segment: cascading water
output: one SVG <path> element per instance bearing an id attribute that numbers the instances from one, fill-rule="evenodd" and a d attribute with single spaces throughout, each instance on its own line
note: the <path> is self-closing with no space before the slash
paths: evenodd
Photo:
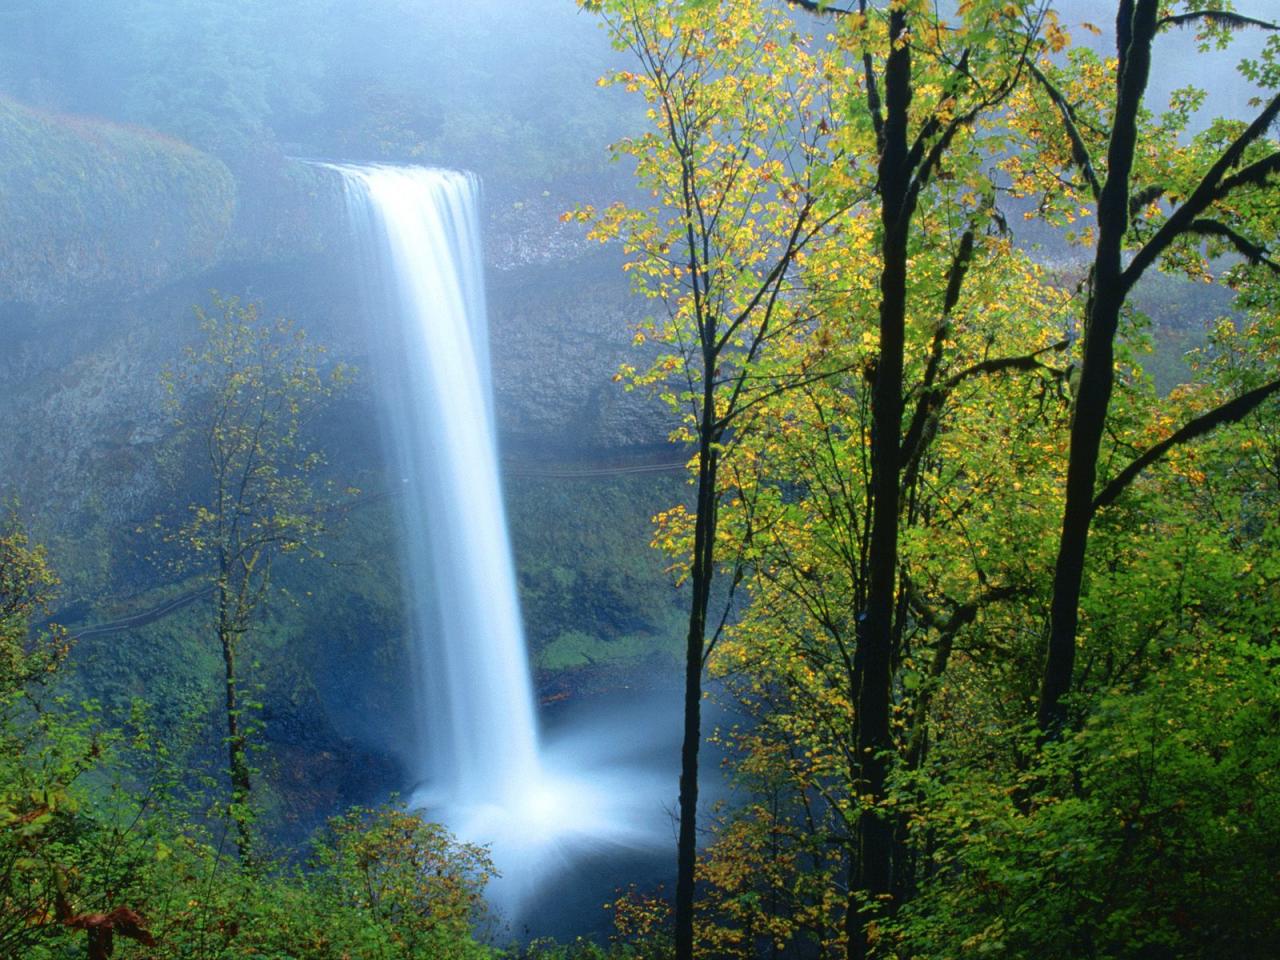
<path id="1" fill-rule="evenodd" d="M 324 164 L 342 173 L 351 220 L 359 238 L 370 299 L 374 376 L 381 386 L 386 431 L 401 480 L 402 559 L 411 608 L 418 702 L 416 757 L 423 786 L 411 800 L 467 840 L 489 844 L 503 879 L 490 897 L 515 913 L 549 870 L 568 864 L 584 848 L 602 843 L 644 848 L 661 838 L 661 809 L 653 781 L 642 785 L 633 771 L 619 765 L 628 741 L 600 726 L 588 740 L 566 740 L 541 751 L 501 489 L 489 370 L 488 337 L 477 210 L 478 184 L 469 174 L 429 168 Z"/>
<path id="2" fill-rule="evenodd" d="M 497 802 L 538 778 L 537 738 L 533 699 L 501 490 L 489 378 L 486 312 L 476 211 L 477 183 L 473 177 L 449 170 L 379 167 L 342 167 L 350 207 L 366 230 L 381 284 L 381 308 L 394 320 L 375 331 L 376 352 L 392 434 L 392 446 L 403 481 L 402 524 L 408 586 L 414 599 L 433 597 L 435 610 L 414 604 L 422 774 L 442 804 Z"/>

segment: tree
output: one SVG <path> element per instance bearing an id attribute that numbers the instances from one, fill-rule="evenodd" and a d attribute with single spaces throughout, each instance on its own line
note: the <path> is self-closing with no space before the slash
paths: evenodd
<path id="1" fill-rule="evenodd" d="M 951 367 L 949 313 L 961 291 L 979 230 L 998 219 L 980 165 L 992 150 L 974 133 L 980 119 L 993 113 L 1023 77 L 1023 58 L 1041 23 L 1033 6 L 1018 7 L 1012 20 L 1006 5 L 966 3 L 960 26 L 945 29 L 913 4 L 895 5 L 885 15 L 862 4 L 858 15 L 843 17 L 835 51 L 821 57 L 822 71 L 791 75 L 772 59 L 783 42 L 755 43 L 735 55 L 736 88 L 768 90 L 806 81 L 812 89 L 791 94 L 802 103 L 838 98 L 845 106 L 815 126 L 830 146 L 820 150 L 805 135 L 816 128 L 770 108 L 727 111 L 722 103 L 697 99 L 729 63 L 700 60 L 701 43 L 717 44 L 712 52 L 741 49 L 723 36 L 733 23 L 763 15 L 748 5 L 626 3 L 605 7 L 626 30 L 621 36 L 647 69 L 624 79 L 651 92 L 660 133 L 625 143 L 638 161 L 640 178 L 678 215 L 670 220 L 618 210 L 605 223 L 625 226 L 624 237 L 658 282 L 657 296 L 679 295 L 667 337 L 684 351 L 657 373 L 681 373 L 690 389 L 679 399 L 692 400 L 690 438 L 699 445 L 698 504 L 692 523 L 680 510 L 667 515 L 666 542 L 691 548 L 693 599 L 686 664 L 685 785 L 696 768 L 697 718 L 720 495 L 716 480 L 731 446 L 741 443 L 765 399 L 831 375 L 838 363 L 785 360 L 770 311 L 791 310 L 795 335 L 831 335 L 823 318 L 842 308 L 860 318 L 865 298 L 835 295 L 862 258 L 878 264 L 875 348 L 862 367 L 869 394 L 869 534 L 862 562 L 866 594 L 846 599 L 857 603 L 853 751 L 857 759 L 858 853 L 851 861 L 849 943 L 855 954 L 878 904 L 891 895 L 891 826 L 878 808 L 884 798 L 893 665 L 905 614 L 898 548 L 903 483 L 916 473 L 939 411 L 959 383 L 1004 371 L 1042 368 L 1042 350 Z M 801 164 L 789 171 L 806 189 L 781 189 L 776 198 L 800 197 L 819 217 L 824 229 L 805 236 L 783 220 L 766 229 L 748 219 L 744 236 L 766 283 L 720 254 L 725 196 L 756 187 L 726 156 L 725 142 L 738 143 L 744 160 L 757 155 L 764 136 L 770 153 L 792 150 Z M 686 957 L 691 936 L 693 791 L 682 787 L 681 871 L 676 900 L 678 955 Z M 943 316 L 923 337 L 933 359 L 923 366 L 920 384 L 907 385 L 904 369 L 910 298 L 918 296 Z M 907 261 L 935 243 L 950 255 L 941 287 L 910 286 Z M 719 309 L 716 284 L 725 276 L 753 280 L 742 289 L 762 336 Z M 936 194 L 955 206 L 938 242 L 927 239 L 916 211 L 933 203 Z M 875 195 L 876 218 L 836 225 L 842 215 Z M 829 233 L 847 248 L 818 262 L 816 250 Z M 917 86 L 934 99 L 922 115 L 910 105 Z M 706 144 L 700 140 L 705 124 L 722 124 Z M 741 329 L 740 355 L 723 353 Z M 730 338 L 720 336 L 721 316 L 729 316 Z M 903 420 L 907 397 L 916 401 L 909 422 Z M 819 268 L 835 280 L 819 283 Z"/>
<path id="2" fill-rule="evenodd" d="M 964 3 L 946 23 L 927 3 L 895 3 L 882 10 L 860 1 L 855 10 L 839 8 L 842 44 L 862 67 L 860 84 L 849 91 L 849 108 L 858 118 L 853 127 L 872 134 L 877 224 L 868 250 L 877 264 L 875 353 L 867 368 L 870 397 L 870 426 L 867 446 L 869 519 L 864 559 L 865 591 L 857 611 L 853 744 L 858 802 L 856 853 L 851 862 L 847 932 L 849 956 L 862 958 L 871 952 L 877 918 L 894 901 L 894 824 L 884 808 L 892 750 L 892 685 L 906 623 L 917 615 L 909 608 L 910 584 L 901 575 L 900 544 L 905 488 L 911 486 L 933 435 L 938 411 L 956 385 L 972 378 L 1043 367 L 1043 349 L 1020 355 L 989 357 L 944 376 L 952 333 L 949 317 L 967 277 L 975 238 L 984 225 L 1001 220 L 983 163 L 989 163 L 1002 145 L 990 128 L 996 112 L 1025 79 L 1024 59 L 1028 51 L 1055 42 L 1056 21 L 1034 3 Z M 926 342 L 929 356 L 916 383 L 908 380 L 907 349 L 916 333 L 911 324 L 913 303 L 923 296 L 943 306 Z M 912 283 L 909 269 L 918 251 L 936 245 L 951 247 L 951 261 L 942 290 Z M 953 217 L 930 222 L 925 215 L 934 202 L 953 205 Z M 809 9 L 827 11 L 826 3 L 798 3 Z M 919 95 L 928 99 L 924 108 L 913 102 Z"/>
<path id="3" fill-rule="evenodd" d="M 64 761 L 65 757 L 40 757 L 40 732 L 34 724 L 18 722 L 24 716 L 29 720 L 29 699 L 53 674 L 67 653 L 64 635 L 55 629 L 31 641 L 31 621 L 47 608 L 57 584 L 42 547 L 33 544 L 12 512 L 0 528 L 0 878 L 0 952 L 18 957 L 45 937 L 44 927 L 57 922 L 57 876 L 61 866 L 49 854 L 53 815 L 65 799 L 66 781 L 74 776 L 75 763 L 50 762 L 48 775 L 40 776 L 41 759 Z"/>
<path id="4" fill-rule="evenodd" d="M 305 432 L 307 418 L 348 381 L 348 371 L 340 364 L 322 372 L 323 349 L 309 343 L 303 331 L 289 320 L 263 321 L 256 305 L 215 297 L 213 314 L 196 308 L 204 340 L 186 350 L 179 365 L 163 377 L 182 435 L 199 454 L 198 485 L 202 492 L 190 506 L 186 520 L 168 538 L 182 550 L 183 563 L 211 581 L 214 604 L 214 630 L 223 660 L 227 756 L 231 786 L 230 811 L 242 860 L 251 854 L 249 725 L 240 658 L 244 640 L 269 597 L 273 562 L 280 556 L 303 550 L 313 550 L 326 528 L 326 510 L 330 502 L 314 476 L 325 460 Z"/>
<path id="5" fill-rule="evenodd" d="M 845 948 L 850 956 L 869 956 L 898 905 L 911 896 L 937 833 L 918 819 L 935 797 L 926 760 L 940 732 L 949 738 L 940 775 L 958 782 L 983 762 L 1013 776 L 1012 803 L 1034 803 L 1036 749 L 1009 735 L 994 747 L 964 729 L 968 721 L 1016 731 L 1037 703 L 1042 731 L 1053 732 L 1063 693 L 1034 692 L 1062 675 L 1060 627 L 1064 582 L 1075 574 L 1075 612 L 1082 582 L 1066 544 L 1154 463 L 1221 426 L 1249 419 L 1280 387 L 1266 371 L 1159 402 L 1114 342 L 1132 285 L 1153 262 L 1205 276 L 1208 258 L 1233 250 L 1247 261 L 1236 277 L 1255 292 L 1277 268 L 1261 239 L 1275 234 L 1275 207 L 1266 202 L 1267 179 L 1280 168 L 1263 137 L 1278 113 L 1269 106 L 1252 125 L 1218 122 L 1188 145 L 1183 135 L 1196 95 L 1180 93 L 1169 113 L 1154 119 L 1139 112 L 1146 63 L 1119 61 L 1119 98 L 1139 89 L 1130 115 L 1109 116 L 1110 66 L 1076 50 L 1048 5 L 966 2 L 945 19 L 923 3 L 857 4 L 851 9 L 793 0 L 794 5 L 839 18 L 821 61 L 822 97 L 840 101 L 824 150 L 805 152 L 807 189 L 824 223 L 791 258 L 779 307 L 795 321 L 781 337 L 777 325 L 736 367 L 706 353 L 696 294 L 667 279 L 685 244 L 698 255 L 700 168 L 685 163 L 677 124 L 623 145 L 674 215 L 667 232 L 658 213 L 617 208 L 602 221 L 624 237 L 646 290 L 688 310 L 685 323 L 649 331 L 684 348 L 631 381 L 642 385 L 683 373 L 694 427 L 682 435 L 701 451 L 697 516 L 676 508 L 663 516 L 659 539 L 682 557 L 698 598 L 719 563 L 730 567 L 731 590 L 745 583 L 752 602 L 739 621 L 707 630 L 707 603 L 690 634 L 686 692 L 698 692 L 710 649 L 759 720 L 746 734 L 745 776 L 769 795 L 765 826 L 731 823 L 704 867 L 715 878 L 716 942 L 745 948 L 764 929 L 781 939 L 800 920 L 821 928 L 829 899 L 798 905 L 779 862 L 748 877 L 744 863 L 785 841 L 824 871 L 831 865 L 815 835 L 846 846 Z M 1107 594 L 1135 623 L 1114 640 L 1165 629 L 1162 591 L 1182 561 L 1159 551 L 1159 535 L 1176 530 L 1166 514 L 1114 508 L 1106 526 Z M 1057 292 L 1009 246 L 996 197 L 1035 197 L 1037 213 L 1056 224 L 1072 223 L 1097 206 L 1099 226 L 1093 269 L 1072 294 L 1061 275 Z M 669 42 L 665 72 L 623 76 L 631 86 L 692 104 L 686 85 L 709 76 L 681 31 L 710 10 L 721 25 L 736 12 L 691 0 L 685 4 L 621 3 L 606 7 L 631 26 L 624 42 L 642 59 Z M 1085 665 L 1096 692 L 1146 676 L 1151 666 L 1140 644 L 1126 654 L 1117 644 Z M 699 415 L 721 402 L 704 386 L 729 369 L 747 376 L 729 398 L 733 421 Z M 692 951 L 692 877 L 676 898 L 678 955 Z M 1216 31 L 1245 21 L 1215 10 L 1163 15 L 1165 27 L 1203 21 Z M 1047 522 L 1065 485 L 1067 503 L 1087 508 L 1081 524 Z M 1097 489 L 1099 450 L 1109 435 L 1119 468 Z M 1130 45 L 1139 13 L 1155 4 L 1121 3 L 1123 42 Z M 1280 79 L 1274 43 L 1253 72 L 1265 86 Z M 787 783 L 808 836 L 773 802 Z M 736 64 L 745 73 L 778 69 L 759 53 Z M 1252 493 L 1238 527 L 1264 527 Z M 1088 158 L 1105 141 L 1118 151 L 1103 169 Z M 1084 290 L 1083 335 L 1065 319 Z M 1063 370 L 1052 356 L 1077 348 L 1084 361 Z M 808 806 L 816 793 L 836 815 L 823 822 Z M 790 919 L 769 912 L 761 896 L 789 904 Z M 1081 465 L 1090 459 L 1087 496 L 1080 498 Z M 1049 623 L 1048 667 L 1038 656 Z M 1108 187 L 1117 176 L 1143 188 Z M 1179 608 L 1178 629 L 1195 619 Z M 1175 462 L 1183 480 L 1199 473 Z"/>
<path id="6" fill-rule="evenodd" d="M 69 650 L 64 630 L 56 626 L 48 627 L 33 641 L 29 635 L 31 625 L 36 616 L 48 609 L 59 582 L 50 566 L 45 548 L 31 542 L 13 507 L 0 525 L 0 703 L 7 708 L 31 685 L 54 673 Z"/>
<path id="7" fill-rule="evenodd" d="M 1032 620 L 1037 584 L 1048 568 L 1046 512 L 1056 494 L 1056 443 L 1066 410 L 1058 371 L 1049 366 L 982 376 L 973 371 L 993 344 L 1052 355 L 1057 333 L 1049 324 L 1065 299 L 998 233 L 976 241 L 972 279 L 946 313 L 948 346 L 933 361 L 930 340 L 953 251 L 947 250 L 947 203 L 918 214 L 917 226 L 934 240 L 915 246 L 905 368 L 907 383 L 918 384 L 930 363 L 937 363 L 938 394 L 917 452 L 903 472 L 899 564 L 889 688 L 889 745 L 884 755 L 892 770 L 913 771 L 925 764 L 939 731 L 932 706 L 966 681 L 952 679 L 956 664 L 1011 656 L 971 628 L 977 619 Z M 712 667 L 753 721 L 730 738 L 742 751 L 740 769 L 747 783 L 769 781 L 776 827 L 791 819 L 789 851 L 821 850 L 824 860 L 839 858 L 854 875 L 860 850 L 856 827 L 868 804 L 858 752 L 859 624 L 868 593 L 871 421 L 865 371 L 878 346 L 864 313 L 826 318 L 822 337 L 799 349 L 831 353 L 854 371 L 778 395 L 760 408 L 751 437 L 743 440 L 730 469 L 734 490 L 722 514 L 725 547 L 742 552 L 749 603 L 729 630 Z M 903 796 L 887 793 L 876 808 L 893 832 L 893 902 L 909 897 L 915 869 L 907 842 L 912 811 Z M 874 285 L 876 261 L 863 256 L 864 267 L 841 271 L 842 285 L 859 290 Z M 866 905 L 856 893 L 843 904 L 857 931 Z M 720 857 L 719 840 L 708 855 Z"/>
<path id="8" fill-rule="evenodd" d="M 1065 719 L 1064 700 L 1072 686 L 1087 542 L 1095 513 L 1115 500 L 1140 472 L 1176 446 L 1242 417 L 1280 389 L 1280 378 L 1271 380 L 1199 416 L 1139 454 L 1099 491 L 1097 486 L 1099 459 L 1115 386 L 1115 344 L 1131 291 L 1148 270 L 1160 264 L 1206 274 L 1207 266 L 1199 246 L 1208 240 L 1211 253 L 1231 249 L 1263 271 L 1280 272 L 1267 250 L 1259 214 L 1272 179 L 1280 173 L 1280 152 L 1265 136 L 1280 115 L 1280 95 L 1273 95 L 1250 124 L 1217 124 L 1211 136 L 1182 151 L 1170 135 L 1179 131 L 1144 125 L 1142 112 L 1156 38 L 1162 31 L 1195 23 L 1216 35 L 1247 26 L 1275 27 L 1235 14 L 1188 3 L 1184 14 L 1173 14 L 1158 0 L 1119 0 L 1116 23 L 1117 55 L 1114 94 L 1103 99 L 1082 75 L 1064 93 L 1051 75 L 1055 69 L 1047 62 L 1031 66 L 1045 100 L 1057 116 L 1067 140 L 1040 152 L 1048 170 L 1074 166 L 1085 181 L 1066 198 L 1094 204 L 1097 227 L 1082 328 L 1081 360 L 1070 438 L 1068 469 L 1038 717 L 1039 726 L 1048 736 L 1058 732 Z M 1276 87 L 1276 43 L 1269 44 L 1265 70 L 1255 66 L 1253 77 L 1264 87 Z M 1089 130 L 1107 130 L 1103 163 L 1092 158 L 1098 136 L 1090 143 Z"/>
<path id="9" fill-rule="evenodd" d="M 817 371 L 779 370 L 768 365 L 772 345 L 804 329 L 810 318 L 793 274 L 806 249 L 834 218 L 831 194 L 821 204 L 814 179 L 818 157 L 835 148 L 830 137 L 836 126 L 821 78 L 830 64 L 780 13 L 759 5 L 729 2 L 685 3 L 674 0 L 593 0 L 582 5 L 605 16 L 616 45 L 633 53 L 640 71 L 619 71 L 610 79 L 644 95 L 652 128 L 642 136 L 615 144 L 615 152 L 635 159 L 637 181 L 657 198 L 656 206 L 634 209 L 618 203 L 598 215 L 586 209 L 579 216 L 595 220 L 593 235 L 603 241 L 621 236 L 639 289 L 666 307 L 666 316 L 640 332 L 668 349 L 647 371 L 623 370 L 632 385 L 661 386 L 668 403 L 685 418 L 677 438 L 696 447 L 695 515 L 673 510 L 661 535 L 679 553 L 691 588 L 686 647 L 675 920 L 677 958 L 692 956 L 698 780 L 703 670 L 722 628 L 710 620 L 723 463 L 761 397 L 820 375 Z"/>

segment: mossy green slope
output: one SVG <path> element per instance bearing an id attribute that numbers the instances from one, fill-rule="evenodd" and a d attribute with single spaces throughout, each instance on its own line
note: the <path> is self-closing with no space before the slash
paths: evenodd
<path id="1" fill-rule="evenodd" d="M 216 262 L 227 239 L 237 203 L 233 176 L 222 162 L 176 140 L 148 131 L 90 119 L 44 113 L 0 96 L 0 299 L 45 306 L 107 293 L 117 296 L 152 288 L 207 269 Z"/>

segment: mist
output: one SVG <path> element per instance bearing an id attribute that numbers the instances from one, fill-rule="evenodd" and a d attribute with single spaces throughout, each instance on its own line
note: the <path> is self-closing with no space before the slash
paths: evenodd
<path id="1" fill-rule="evenodd" d="M 51 637 L 50 696 L 73 717 L 47 739 L 93 772 L 74 788 L 110 801 L 107 821 L 123 834 L 162 815 L 190 830 L 192 875 L 234 860 L 278 879 L 334 875 L 334 864 L 409 863 L 396 882 L 446 878 L 412 904 L 444 902 L 460 942 L 527 948 L 540 937 L 609 943 L 614 915 L 663 925 L 673 879 L 690 588 L 678 521 L 694 511 L 686 396 L 665 405 L 631 375 L 672 348 L 637 331 L 667 308 L 622 269 L 641 245 L 595 241 L 573 210 L 658 202 L 608 145 L 641 135 L 651 123 L 639 98 L 599 78 L 637 65 L 574 0 L 8 0 L 0 9 L 0 511 L 58 583 L 23 615 L 22 638 Z M 706 835 L 741 840 L 744 864 L 762 839 L 718 832 L 740 809 L 778 811 L 782 767 L 838 755 L 773 743 L 772 766 L 744 764 L 757 724 L 776 737 L 768 707 L 783 681 L 744 682 L 777 650 L 821 632 L 809 624 L 708 681 L 700 813 Z M 1124 381 L 1154 407 L 1212 367 L 1215 323 L 1246 330 L 1235 288 L 1162 276 L 1137 286 L 1125 319 L 1139 329 Z M 1183 144 L 1218 118 L 1252 118 L 1258 91 L 1235 66 L 1262 53 L 1267 35 L 1242 30 L 1225 49 L 1202 52 L 1189 28 L 1159 35 L 1144 109 L 1158 114 L 1182 87 L 1206 88 Z M 986 623 L 949 595 L 949 573 L 929 574 L 957 623 L 1010 633 L 957 655 L 977 675 L 993 657 L 1020 671 L 1018 689 L 950 692 L 940 708 L 977 757 L 973 731 L 993 729 L 1035 697 L 1040 622 Z M 791 783 L 794 822 L 827 803 L 824 839 L 767 863 L 824 864 L 828 904 L 854 902 L 848 873 L 823 859 L 850 839 L 860 786 L 833 801 L 822 770 Z M 1090 251 L 1000 196 L 1015 253 L 1064 289 L 1088 275 Z M 1041 371 L 1037 430 L 1074 403 L 1075 290 L 1021 367 Z M 1056 7 L 1075 44 L 1114 57 L 1114 2 L 1065 0 Z M 769 583 L 743 563 L 709 592 L 729 634 Z M 243 496 L 226 515 L 226 464 L 276 457 L 261 495 Z M 793 11 L 797 48 L 821 49 L 831 21 L 780 1 L 769 8 Z M 861 358 L 842 367 L 840 402 L 865 399 L 877 367 Z M 189 853 L 161 831 L 138 876 L 159 876 Z M 902 703 L 935 693 L 920 653 L 892 690 Z M 902 592 L 907 641 L 944 621 Z M 786 477 L 776 488 L 779 516 L 823 484 Z M 827 957 L 843 932 L 792 943 L 779 957 Z M 1046 593 L 1040 581 L 986 591 L 1033 605 Z M 215 557 L 226 528 L 262 539 Z M 755 911 L 761 897 L 723 895 L 715 909 Z M 792 318 L 795 329 L 831 337 L 817 313 Z M 751 928 L 740 941 L 763 957 L 772 933 Z M 1009 526 L 1053 512 L 1041 504 L 1009 511 Z M 90 917 L 132 904 L 84 901 L 74 911 Z M 269 446 L 244 425 L 255 418 L 280 430 Z M 1050 459 L 1048 440 L 1023 458 L 1019 471 Z M 831 619 L 858 618 L 866 616 L 842 596 Z M 1053 552 L 1039 542 L 1025 551 L 1027 568 Z M 1117 447 L 1128 455 L 1147 436 L 1135 428 Z M 795 596 L 822 579 L 806 567 Z M 64 905 L 39 915 L 67 927 Z M 979 487 L 977 463 L 955 483 Z M 980 224 L 979 244 L 1008 227 Z M 995 333 L 968 369 L 986 365 Z M 844 443 L 855 429 L 823 426 Z M 799 275 L 803 257 L 776 274 Z"/>

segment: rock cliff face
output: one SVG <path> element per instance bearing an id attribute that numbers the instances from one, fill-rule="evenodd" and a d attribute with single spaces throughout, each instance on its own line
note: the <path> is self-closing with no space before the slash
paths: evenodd
<path id="1" fill-rule="evenodd" d="M 393 757 L 407 736 L 394 720 L 409 713 L 402 602 L 395 565 L 395 525 L 381 468 L 360 291 L 338 182 L 322 170 L 269 154 L 233 176 L 221 163 L 173 142 L 106 125 L 56 121 L 0 101 L 0 126 L 23 130 L 24 142 L 0 141 L 0 269 L 0 501 L 14 495 L 65 579 L 59 609 L 73 627 L 101 623 L 181 589 L 144 558 L 158 548 L 150 520 L 183 499 L 163 454 L 171 428 L 158 375 L 197 334 L 192 304 L 208 304 L 211 289 L 261 302 L 265 315 L 293 317 L 335 356 L 364 370 L 363 380 L 321 426 L 336 478 L 365 488 L 374 504 L 357 510 L 330 551 L 342 572 L 315 563 L 280 578 L 306 604 L 271 618 L 261 674 L 284 836 L 349 802 L 366 801 L 399 783 Z M 579 191 L 568 184 L 556 194 L 490 196 L 486 246 L 493 375 L 504 455 L 521 459 L 612 458 L 665 443 L 671 417 L 659 404 L 612 381 L 620 362 L 643 364 L 630 329 L 650 306 L 631 295 L 616 252 L 588 242 L 580 226 L 559 221 Z M 683 491 L 680 477 L 558 479 L 511 477 L 509 504 L 529 633 L 545 671 L 595 668 L 596 658 L 647 656 L 678 634 L 672 590 L 647 544 L 650 514 Z M 79 645 L 76 666 L 89 694 L 110 700 L 113 693 L 206 688 L 215 672 L 201 629 L 207 612 L 193 605 L 179 623 L 169 619 Z M 217 763 L 220 730 L 209 721 L 204 760 Z M 61 172 L 41 188 L 40 177 L 50 169 Z"/>
<path id="2" fill-rule="evenodd" d="M 125 519 L 150 489 L 155 476 L 149 462 L 165 427 L 150 324 L 124 316 L 107 337 L 91 327 L 61 331 L 53 340 L 42 336 L 6 337 L 15 349 L 0 364 L 0 415 L 6 425 L 4 441 L 0 446 L 0 468 L 15 489 L 34 488 L 24 499 L 56 499 L 68 521 L 89 510 L 115 522 Z"/>
<path id="3" fill-rule="evenodd" d="M 206 271 L 219 262 L 235 212 L 235 186 L 230 171 L 221 162 L 186 145 L 155 133 L 95 120 L 42 113 L 0 97 L 0 302 L 45 306 L 73 303 L 98 295 L 128 296 Z"/>
<path id="4" fill-rule="evenodd" d="M 648 305 L 630 294 L 615 251 L 589 256 L 490 272 L 490 309 L 494 384 L 502 438 L 511 452 L 523 455 L 590 455 L 663 443 L 674 425 L 668 410 L 644 392 L 627 392 L 612 379 L 621 363 L 643 364 L 648 356 L 632 344 L 633 330 Z"/>
<path id="5" fill-rule="evenodd" d="M 0 118 L 29 138 L 25 150 L 33 155 L 36 136 L 48 136 L 43 159 L 17 164 L 15 142 L 0 147 L 5 182 L 27 177 L 25 188 L 0 194 L 0 210 L 10 227 L 0 238 L 0 275 L 5 278 L 0 304 L 0 421 L 6 425 L 0 448 L 0 495 L 18 495 L 43 521 L 45 535 L 73 538 L 86 524 L 131 525 L 146 519 L 160 490 L 159 442 L 169 429 L 157 375 L 195 334 L 191 305 L 208 303 L 210 289 L 262 302 L 264 313 L 295 318 L 337 357 L 368 370 L 360 295 L 336 178 L 309 165 L 267 157 L 253 176 L 235 187 L 224 166 L 179 144 L 120 128 L 50 120 L 0 101 Z M 645 362 L 632 343 L 632 327 L 649 305 L 630 295 L 617 252 L 588 242 L 580 225 L 562 223 L 558 214 L 572 204 L 572 184 L 555 195 L 493 199 L 486 225 L 493 375 L 505 454 L 563 460 L 662 445 L 672 425 L 669 412 L 643 393 L 627 393 L 612 378 L 621 362 Z M 84 171 L 80 186 L 49 182 L 47 192 L 32 199 L 34 178 L 44 169 Z M 41 230 L 12 230 L 19 207 L 23 218 L 45 218 Z"/>

